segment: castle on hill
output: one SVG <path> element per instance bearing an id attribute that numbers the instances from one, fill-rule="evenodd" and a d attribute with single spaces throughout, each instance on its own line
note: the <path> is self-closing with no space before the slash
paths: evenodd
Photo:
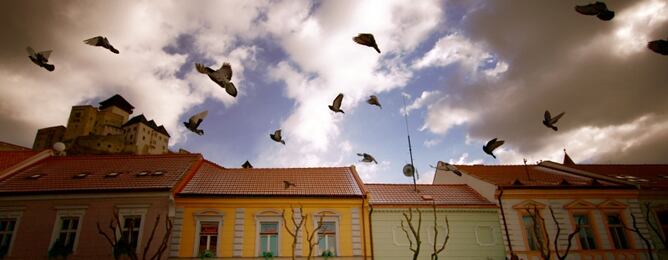
<path id="1" fill-rule="evenodd" d="M 97 108 L 91 105 L 81 105 L 72 107 L 66 127 L 62 125 L 38 129 L 32 149 L 38 150 L 51 148 L 54 143 L 61 142 L 65 143 L 67 154 L 114 154 L 118 153 L 135 154 L 160 154 L 167 153 L 170 135 L 162 125 L 157 125 L 153 120 L 149 120 L 142 114 L 129 118 L 133 111 L 134 107 L 120 95 L 117 94 L 99 103 Z"/>

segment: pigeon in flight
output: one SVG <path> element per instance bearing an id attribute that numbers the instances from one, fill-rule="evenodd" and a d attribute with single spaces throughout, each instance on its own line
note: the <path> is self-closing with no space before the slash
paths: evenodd
<path id="1" fill-rule="evenodd" d="M 247 160 L 243 165 L 242 163 L 242 168 L 247 169 L 249 169 L 253 168 L 253 167 L 249 161 Z"/>
<path id="2" fill-rule="evenodd" d="M 119 54 L 119 51 L 112 46 L 109 42 L 107 38 L 102 36 L 98 36 L 82 41 L 85 43 L 94 46 L 99 46 L 107 49 L 116 54 Z"/>
<path id="3" fill-rule="evenodd" d="M 337 95 L 337 96 L 333 101 L 332 105 L 329 105 L 329 109 L 335 112 L 338 112 L 345 113 L 344 111 L 340 109 L 342 101 L 344 95 L 341 93 Z"/>
<path id="4" fill-rule="evenodd" d="M 284 189 L 288 189 L 291 185 L 292 186 L 296 188 L 296 184 L 292 182 L 284 180 L 283 181 L 284 185 Z"/>
<path id="5" fill-rule="evenodd" d="M 369 33 L 361 33 L 354 37 L 353 36 L 353 41 L 359 44 L 374 48 L 378 53 L 382 53 L 380 51 L 373 35 Z"/>
<path id="6" fill-rule="evenodd" d="M 493 153 L 494 150 L 505 143 L 504 142 L 503 140 L 497 140 L 497 138 L 493 138 L 495 139 L 490 140 L 487 144 L 483 146 L 483 151 L 491 156 L 496 159 L 496 157 Z"/>
<path id="7" fill-rule="evenodd" d="M 227 93 L 233 97 L 237 97 L 237 90 L 235 86 L 231 81 L 232 75 L 233 74 L 231 65 L 225 61 L 219 70 L 214 70 L 201 64 L 197 63 L 195 65 L 197 71 L 203 74 L 208 75 L 210 79 L 226 90 Z"/>
<path id="8" fill-rule="evenodd" d="M 656 40 L 648 43 L 647 47 L 651 50 L 657 53 L 664 55 L 668 55 L 668 40 Z"/>
<path id="9" fill-rule="evenodd" d="M 564 112 L 563 112 L 552 118 L 550 112 L 546 110 L 544 114 L 544 119 L 542 122 L 546 127 L 551 128 L 555 131 L 559 130 L 558 129 L 554 124 L 556 124 L 561 117 L 566 113 Z"/>
<path id="10" fill-rule="evenodd" d="M 585 15 L 593 15 L 597 16 L 600 20 L 607 21 L 612 20 L 615 14 L 614 11 L 610 11 L 607 7 L 605 3 L 596 1 L 595 3 L 586 5 L 576 6 L 575 5 L 575 10 L 579 13 Z"/>
<path id="11" fill-rule="evenodd" d="M 357 155 L 363 157 L 361 161 L 362 162 L 368 162 L 366 163 L 375 162 L 373 163 L 378 164 L 376 160 L 372 155 L 365 153 L 357 153 Z"/>
<path id="12" fill-rule="evenodd" d="M 31 61 L 39 66 L 44 68 L 49 71 L 53 71 L 55 68 L 55 66 L 51 64 L 48 64 L 48 59 L 52 51 L 51 50 L 39 52 L 39 53 L 35 52 L 31 47 L 27 47 L 27 51 L 29 55 L 29 57 Z"/>
<path id="13" fill-rule="evenodd" d="M 371 95 L 367 101 L 367 103 L 371 105 L 375 105 L 382 109 L 382 106 L 379 101 L 377 96 L 373 95 Z"/>
<path id="14" fill-rule="evenodd" d="M 281 133 L 281 129 L 277 129 L 273 134 L 270 134 L 270 138 L 274 141 L 281 143 L 284 145 L 285 145 L 285 141 L 283 140 L 282 139 Z"/>
<path id="15" fill-rule="evenodd" d="M 187 122 L 183 122 L 187 129 L 199 135 L 203 135 L 204 131 L 198 128 L 201 123 L 208 114 L 208 110 L 205 110 L 190 117 L 189 121 Z"/>

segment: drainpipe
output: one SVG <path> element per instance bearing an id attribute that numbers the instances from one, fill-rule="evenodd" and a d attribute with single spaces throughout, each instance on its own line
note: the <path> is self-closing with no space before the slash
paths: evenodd
<path id="1" fill-rule="evenodd" d="M 362 239 L 363 259 L 367 259 L 366 244 L 366 235 L 365 221 L 364 206 L 365 198 L 367 197 L 365 193 L 365 195 L 361 201 L 361 211 L 360 211 L 362 218 Z"/>
<path id="2" fill-rule="evenodd" d="M 369 210 L 370 208 L 369 215 L 369 223 L 370 237 L 371 255 L 371 259 L 374 260 L 374 252 L 373 241 L 372 224 L 372 220 L 371 222 L 372 217 L 371 217 L 373 210 L 373 208 L 371 204 L 369 204 Z"/>
<path id="3" fill-rule="evenodd" d="M 513 259 L 514 253 L 512 248 L 512 244 L 510 239 L 509 236 L 508 230 L 507 223 L 502 202 L 502 198 L 503 192 L 504 192 L 503 187 L 499 187 L 500 192 L 498 197 L 498 201 L 502 217 L 504 224 L 505 233 L 508 244 L 509 252 L 510 250 L 511 259 Z"/>

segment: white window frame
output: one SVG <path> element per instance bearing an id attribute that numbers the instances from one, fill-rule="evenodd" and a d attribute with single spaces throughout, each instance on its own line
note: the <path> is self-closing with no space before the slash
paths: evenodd
<path id="1" fill-rule="evenodd" d="M 135 250 L 136 253 L 140 253 L 142 250 L 142 243 L 143 233 L 146 221 L 146 216 L 150 205 L 120 205 L 116 206 L 118 213 L 118 219 L 120 220 L 119 227 L 117 230 L 117 236 L 119 239 L 122 235 L 123 227 L 125 223 L 125 216 L 141 216 L 141 221 L 138 234 L 137 241 L 137 246 Z"/>
<path id="2" fill-rule="evenodd" d="M 9 243 L 9 247 L 5 257 L 11 257 L 12 249 L 13 248 L 20 223 L 23 212 L 23 208 L 0 208 L 0 219 L 15 219 L 15 224 L 14 229 L 12 232 L 12 237 Z"/>
<path id="3" fill-rule="evenodd" d="M 221 257 L 222 253 L 221 243 L 222 239 L 222 231 L 224 218 L 224 214 L 216 210 L 202 210 L 204 211 L 197 212 L 193 214 L 195 221 L 195 236 L 193 248 L 193 257 L 198 257 L 199 251 L 199 243 L 201 228 L 201 222 L 218 222 L 218 229 L 216 251 L 216 257 Z"/>
<path id="4" fill-rule="evenodd" d="M 47 250 L 50 250 L 53 245 L 58 238 L 60 234 L 61 228 L 61 219 L 68 217 L 78 217 L 78 223 L 74 243 L 72 249 L 72 254 L 75 254 L 77 252 L 79 239 L 80 239 L 81 231 L 84 221 L 84 217 L 88 206 L 57 206 L 56 209 L 57 211 L 52 233 L 51 239 Z"/>
<path id="5" fill-rule="evenodd" d="M 313 215 L 313 228 L 317 228 L 321 215 L 323 216 L 322 221 L 325 222 L 335 222 L 336 236 L 335 234 L 336 242 L 336 249 L 334 253 L 336 257 L 340 256 L 339 252 L 340 252 L 341 243 L 340 236 L 340 215 L 331 211 L 322 211 Z M 315 235 L 318 240 L 315 247 L 318 258 L 322 253 L 319 246 L 319 237 L 317 233 Z"/>
<path id="6" fill-rule="evenodd" d="M 256 233 L 255 250 L 256 256 L 262 256 L 260 241 L 260 237 L 261 225 L 262 222 L 278 222 L 277 232 L 278 230 L 277 243 L 277 255 L 272 257 L 281 256 L 281 244 L 283 233 L 282 231 L 284 223 L 283 222 L 282 215 L 278 211 L 272 210 L 267 211 L 262 211 L 255 216 L 256 224 L 256 230 L 255 235 Z"/>

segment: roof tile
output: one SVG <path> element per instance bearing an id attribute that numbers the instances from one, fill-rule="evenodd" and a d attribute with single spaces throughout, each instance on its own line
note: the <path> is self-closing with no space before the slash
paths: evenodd
<path id="1" fill-rule="evenodd" d="M 479 194 L 467 185 L 459 184 L 418 184 L 417 187 L 419 192 L 415 193 L 414 185 L 410 184 L 364 184 L 369 191 L 370 195 L 370 204 L 383 205 L 432 205 L 433 202 L 437 205 L 482 205 L 487 206 L 494 205 Z"/>
<path id="2" fill-rule="evenodd" d="M 455 165 L 459 170 L 487 182 L 500 186 L 509 186 L 513 185 L 518 186 L 564 186 L 562 182 L 566 181 L 569 185 L 574 187 L 591 186 L 592 182 L 592 178 L 578 176 L 536 165 Z M 601 186 L 619 186 L 619 184 L 602 180 L 598 180 Z"/>

